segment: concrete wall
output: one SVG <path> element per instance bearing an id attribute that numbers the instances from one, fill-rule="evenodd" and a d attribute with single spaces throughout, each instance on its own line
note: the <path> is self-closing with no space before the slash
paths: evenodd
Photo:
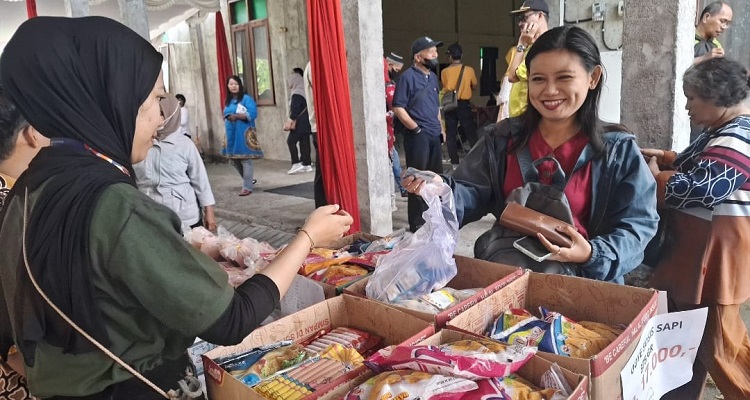
<path id="1" fill-rule="evenodd" d="M 205 153 L 218 154 L 224 135 L 222 112 L 218 88 L 218 70 L 216 54 L 215 14 L 211 13 L 207 15 L 196 16 L 168 30 L 165 36 L 154 42 L 156 46 L 162 45 L 165 37 L 169 48 L 169 91 L 174 94 L 181 93 L 186 96 L 190 120 L 190 131 L 194 140 Z"/>
<path id="2" fill-rule="evenodd" d="M 307 35 L 307 18 L 305 0 L 269 0 L 267 5 L 273 68 L 273 78 L 275 89 L 275 106 L 259 106 L 259 114 L 257 123 L 259 140 L 267 158 L 283 160 L 290 160 L 289 150 L 286 144 L 287 133 L 281 129 L 289 114 L 289 90 L 286 83 L 287 76 L 292 73 L 293 68 L 298 67 L 304 69 L 309 59 Z"/>
<path id="3" fill-rule="evenodd" d="M 617 16 L 617 6 L 620 0 L 565 0 L 565 21 L 572 21 L 588 19 L 592 18 L 592 5 L 597 2 L 602 2 L 606 4 L 606 14 L 604 24 L 600 21 L 581 22 L 576 25 L 584 29 L 592 35 L 597 42 L 598 47 L 602 51 L 607 51 L 618 50 L 622 45 L 623 17 Z M 625 7 L 627 8 L 629 2 L 639 0 L 625 0 Z M 602 35 L 602 28 L 605 30 Z"/>
<path id="4" fill-rule="evenodd" d="M 225 136 L 220 100 L 215 38 L 215 15 L 211 14 L 192 18 L 168 30 L 166 34 L 170 56 L 170 92 L 184 94 L 187 98 L 187 106 L 190 113 L 190 131 L 198 134 L 198 144 L 205 153 L 217 156 Z M 286 143 L 287 133 L 281 129 L 289 113 L 288 101 L 289 93 L 285 80 L 295 67 L 304 68 L 308 60 L 307 30 L 305 0 L 276 0 L 268 2 L 268 14 L 275 93 L 275 106 L 259 106 L 257 124 L 258 136 L 267 158 L 289 160 L 290 156 Z M 222 12 L 231 53 L 232 40 L 226 3 L 222 0 Z M 153 42 L 157 47 L 164 42 L 161 38 Z"/>

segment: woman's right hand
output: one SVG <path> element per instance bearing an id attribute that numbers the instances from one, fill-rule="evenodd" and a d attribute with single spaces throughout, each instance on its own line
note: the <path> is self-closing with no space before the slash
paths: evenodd
<path id="1" fill-rule="evenodd" d="M 302 229 L 306 231 L 314 242 L 314 247 L 325 247 L 344 236 L 350 229 L 353 220 L 352 216 L 337 205 L 328 205 L 317 208 L 309 215 Z"/>
<path id="2" fill-rule="evenodd" d="M 664 155 L 665 157 L 665 152 L 666 151 L 658 149 L 646 148 L 640 150 L 642 155 L 643 155 L 647 162 L 653 157 L 656 157 L 658 162 L 663 165 Z"/>

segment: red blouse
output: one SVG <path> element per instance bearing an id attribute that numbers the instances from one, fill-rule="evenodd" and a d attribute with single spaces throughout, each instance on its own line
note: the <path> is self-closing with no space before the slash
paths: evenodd
<path id="1" fill-rule="evenodd" d="M 582 152 L 589 142 L 588 136 L 580 133 L 574 136 L 554 150 L 546 143 L 538 131 L 531 135 L 529 142 L 529 148 L 532 160 L 536 160 L 547 155 L 552 156 L 558 160 L 567 178 L 567 184 L 564 191 L 570 205 L 574 224 L 582 235 L 588 239 L 587 229 L 592 205 L 591 196 L 592 190 L 591 163 L 589 162 L 579 169 L 571 176 L 572 171 Z M 506 174 L 503 189 L 506 198 L 512 190 L 523 185 L 523 179 L 515 152 L 508 152 Z M 540 183 L 548 184 L 551 182 L 551 177 L 556 167 L 554 161 L 545 161 L 538 166 Z"/>

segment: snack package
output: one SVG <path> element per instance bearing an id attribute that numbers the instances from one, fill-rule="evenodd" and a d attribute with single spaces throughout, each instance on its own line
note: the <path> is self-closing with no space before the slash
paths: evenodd
<path id="1" fill-rule="evenodd" d="M 561 369 L 557 363 L 553 363 L 549 371 L 544 372 L 541 378 L 541 384 L 544 389 L 552 389 L 557 390 L 560 396 L 565 399 L 571 395 L 573 390 L 565 379 Z"/>
<path id="2" fill-rule="evenodd" d="M 299 272 L 301 275 L 308 276 L 318 271 L 331 266 L 344 264 L 354 257 L 347 255 L 329 259 L 323 259 L 319 261 L 306 261 L 301 267 Z M 309 256 L 307 260 L 312 260 Z M 313 258 L 314 260 L 318 258 Z"/>
<path id="3" fill-rule="evenodd" d="M 266 244 L 264 245 L 251 238 L 245 238 L 245 239 L 234 241 L 226 241 L 220 251 L 221 256 L 226 260 L 234 262 L 242 268 L 253 267 L 257 260 L 261 259 L 260 254 L 262 252 L 268 252 L 270 246 Z M 251 266 L 246 263 L 247 259 L 251 260 Z"/>
<path id="4" fill-rule="evenodd" d="M 322 270 L 316 272 L 309 276 L 311 279 L 329 284 L 337 287 L 345 285 L 361 278 L 370 272 L 366 269 L 355 265 L 343 264 L 341 265 L 334 265 Z"/>
<path id="5" fill-rule="evenodd" d="M 406 369 L 417 370 L 430 373 L 476 380 L 507 376 L 521 368 L 536 352 L 536 348 L 523 346 L 510 346 L 487 339 L 479 339 L 463 340 L 436 346 L 391 346 L 381 350 L 365 361 L 366 365 L 375 372 Z"/>
<path id="6" fill-rule="evenodd" d="M 443 396 L 455 395 L 478 389 L 478 383 L 465 379 L 431 374 L 423 372 L 401 370 L 382 373 L 370 379 L 352 390 L 346 395 L 345 400 L 397 399 L 402 400 L 430 400 L 443 399 L 452 398 Z"/>
<path id="7" fill-rule="evenodd" d="M 185 240 L 189 242 L 192 246 L 199 250 L 200 250 L 204 241 L 206 237 L 214 237 L 215 235 L 210 231 L 204 227 L 200 226 L 186 232 L 184 236 Z"/>
<path id="8" fill-rule="evenodd" d="M 432 314 L 436 314 L 441 312 L 474 295 L 480 289 L 471 289 L 457 290 L 450 288 L 445 288 L 411 299 L 402 300 L 394 303 L 396 305 L 418 311 Z"/>
<path id="9" fill-rule="evenodd" d="M 224 261 L 219 263 L 224 271 L 228 274 L 228 281 L 231 286 L 236 288 L 256 273 L 256 271 L 250 268 L 240 268 L 236 266 L 233 262 Z"/>
<path id="10" fill-rule="evenodd" d="M 285 376 L 277 376 L 270 380 L 261 383 L 254 387 L 254 390 L 259 393 L 265 398 L 271 400 L 296 400 L 301 399 L 308 395 L 313 393 L 313 388 L 300 382 Z"/>
<path id="11" fill-rule="evenodd" d="M 492 333 L 498 333 L 513 327 L 531 317 L 535 316 L 525 309 L 511 309 L 506 311 L 496 319 L 492 329 Z"/>
<path id="12" fill-rule="evenodd" d="M 513 374 L 508 377 L 483 380 L 477 382 L 479 388 L 469 392 L 458 394 L 453 394 L 439 395 L 432 398 L 432 400 L 475 400 L 479 399 L 492 400 L 564 400 L 566 399 L 553 390 L 543 390 L 537 388 Z"/>
<path id="13" fill-rule="evenodd" d="M 595 332 L 600 335 L 604 338 L 610 343 L 614 341 L 623 333 L 624 329 L 609 325 L 606 324 L 588 321 L 580 321 L 577 323 L 585 328 Z"/>
<path id="14" fill-rule="evenodd" d="M 538 347 L 543 338 L 545 333 L 549 330 L 550 323 L 539 319 L 537 317 L 531 316 L 508 328 L 500 332 L 494 332 L 489 336 L 493 339 L 510 344 Z M 498 325 L 497 321 L 494 326 Z"/>
<path id="15" fill-rule="evenodd" d="M 219 365 L 236 378 L 248 386 L 252 386 L 280 371 L 298 364 L 307 358 L 307 353 L 301 345 L 288 342 L 281 342 L 273 345 L 254 349 L 246 353 L 228 359 L 216 360 Z"/>
<path id="16" fill-rule="evenodd" d="M 589 358 L 599 353 L 612 342 L 596 332 L 585 328 L 581 325 L 570 319 L 558 313 L 550 312 L 542 308 L 543 317 L 550 321 L 550 328 L 544 335 L 539 345 L 539 349 L 543 351 L 569 357 L 584 358 Z"/>
<path id="17" fill-rule="evenodd" d="M 558 391 L 554 389 L 541 389 L 517 375 L 513 373 L 513 375 L 500 379 L 496 380 L 497 385 L 502 388 L 502 398 L 513 399 L 544 400 L 558 400 L 558 398 L 565 398 L 557 395 Z"/>
<path id="18" fill-rule="evenodd" d="M 370 351 L 379 346 L 383 338 L 355 329 L 346 327 L 339 327 L 317 338 L 305 347 L 309 351 L 313 353 L 318 354 L 326 350 L 330 345 L 339 344 L 345 347 L 354 348 L 359 353 L 364 356 Z"/>

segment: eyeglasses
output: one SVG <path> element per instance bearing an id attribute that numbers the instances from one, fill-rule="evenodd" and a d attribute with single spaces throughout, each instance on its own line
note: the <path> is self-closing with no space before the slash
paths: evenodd
<path id="1" fill-rule="evenodd" d="M 522 14 L 517 16 L 518 23 L 519 22 L 526 22 L 527 19 L 536 14 L 536 12 L 530 12 L 532 13 Z"/>

